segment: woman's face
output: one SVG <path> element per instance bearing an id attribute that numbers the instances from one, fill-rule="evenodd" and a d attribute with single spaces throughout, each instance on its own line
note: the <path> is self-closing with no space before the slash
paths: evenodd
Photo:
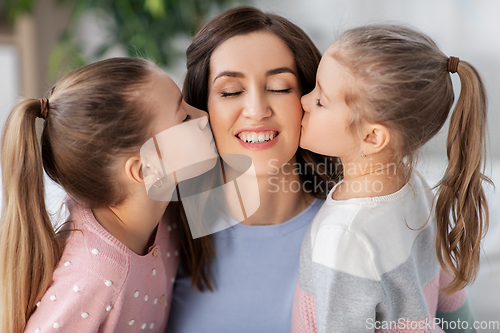
<path id="1" fill-rule="evenodd" d="M 258 175 L 276 173 L 277 169 L 292 159 L 297 151 L 300 134 L 300 125 L 303 113 L 300 101 L 301 95 L 297 68 L 293 54 L 285 43 L 277 36 L 268 32 L 254 32 L 249 34 L 232 37 L 217 47 L 210 59 L 208 106 L 210 121 L 219 154 L 243 154 L 252 158 Z"/>

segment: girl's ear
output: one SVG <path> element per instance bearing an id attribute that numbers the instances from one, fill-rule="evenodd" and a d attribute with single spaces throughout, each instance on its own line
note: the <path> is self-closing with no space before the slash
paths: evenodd
<path id="1" fill-rule="evenodd" d="M 389 143 L 391 139 L 390 132 L 387 127 L 379 124 L 367 124 L 363 132 L 362 152 L 366 155 L 370 155 L 378 153 L 384 149 Z"/>
<path id="2" fill-rule="evenodd" d="M 144 185 L 144 177 L 142 171 L 142 165 L 141 161 L 139 157 L 134 156 L 127 159 L 125 165 L 125 171 L 127 178 L 139 184 Z"/>

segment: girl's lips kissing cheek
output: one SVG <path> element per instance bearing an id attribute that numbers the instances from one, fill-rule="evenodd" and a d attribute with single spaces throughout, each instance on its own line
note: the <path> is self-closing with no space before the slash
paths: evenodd
<path id="1" fill-rule="evenodd" d="M 277 142 L 279 134 L 278 130 L 272 129 L 257 129 L 253 130 L 242 130 L 236 134 L 236 137 L 242 146 L 247 149 L 254 150 L 261 150 L 269 148 L 273 146 Z"/>

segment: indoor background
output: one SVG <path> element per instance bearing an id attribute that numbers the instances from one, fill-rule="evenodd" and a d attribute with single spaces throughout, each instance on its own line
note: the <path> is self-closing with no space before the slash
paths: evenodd
<path id="1" fill-rule="evenodd" d="M 147 57 L 157 62 L 181 85 L 185 71 L 184 51 L 197 29 L 223 9 L 240 4 L 247 4 L 284 16 L 304 29 L 323 53 L 344 29 L 364 24 L 384 22 L 401 23 L 415 27 L 430 35 L 446 54 L 456 56 L 473 64 L 483 76 L 489 99 L 489 143 L 487 173 L 498 185 L 500 178 L 500 114 L 500 20 L 500 2 L 493 0 L 307 0 L 260 0 L 246 1 L 224 0 L 174 0 L 0 0 L 0 113 L 0 123 L 2 127 L 8 113 L 20 96 L 36 98 L 44 97 L 57 78 L 74 67 L 103 58 L 126 55 Z M 500 206 L 500 197 L 492 187 L 486 187 L 491 213 L 490 230 L 484 242 L 480 275 L 468 290 L 477 320 L 500 321 L 500 231 L 498 210 Z M 446 164 L 445 144 L 447 131 L 446 127 L 422 151 L 417 169 L 426 175 L 431 183 L 435 184 L 443 174 Z M 51 211 L 56 212 L 64 197 L 62 189 L 47 181 L 47 200 Z M 458 75 L 452 75 L 457 97 L 460 89 Z"/>

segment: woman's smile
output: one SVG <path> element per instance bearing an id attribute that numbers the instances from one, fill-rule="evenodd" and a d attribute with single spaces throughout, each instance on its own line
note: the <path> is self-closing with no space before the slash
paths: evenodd
<path id="1" fill-rule="evenodd" d="M 276 128 L 265 126 L 267 127 L 263 127 L 251 128 L 249 127 L 240 129 L 235 136 L 242 146 L 247 149 L 252 150 L 262 150 L 267 149 L 275 145 L 278 140 L 279 132 Z"/>

